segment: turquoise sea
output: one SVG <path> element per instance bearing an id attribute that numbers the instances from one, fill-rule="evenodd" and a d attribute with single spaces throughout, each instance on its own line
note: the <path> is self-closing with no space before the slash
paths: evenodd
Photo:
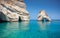
<path id="1" fill-rule="evenodd" d="M 0 23 L 0 38 L 60 38 L 60 21 L 56 21 L 46 22 L 39 21 L 33 20 L 35 21 L 29 21 L 15 22 L 4 22 Z"/>

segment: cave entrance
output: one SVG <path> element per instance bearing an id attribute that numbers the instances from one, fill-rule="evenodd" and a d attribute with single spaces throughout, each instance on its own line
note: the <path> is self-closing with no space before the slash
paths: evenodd
<path id="1" fill-rule="evenodd" d="M 19 17 L 19 21 L 22 21 L 21 17 Z"/>
<path id="2" fill-rule="evenodd" d="M 46 18 L 43 18 L 42 21 L 50 21 Z"/>

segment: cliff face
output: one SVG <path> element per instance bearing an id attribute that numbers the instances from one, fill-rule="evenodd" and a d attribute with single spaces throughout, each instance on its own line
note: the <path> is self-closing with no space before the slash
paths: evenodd
<path id="1" fill-rule="evenodd" d="M 26 6 L 23 0 L 0 0 L 0 20 L 3 20 L 4 19 L 4 21 L 18 21 L 18 20 L 29 20 L 29 12 L 26 10 Z M 2 17 L 2 16 L 4 16 Z M 7 18 L 5 19 L 5 18 Z M 2 15 L 3 14 L 3 15 Z M 4 18 L 3 18 L 4 17 Z"/>
<path id="2" fill-rule="evenodd" d="M 45 19 L 45 20 L 50 21 L 51 21 L 51 20 L 47 14 L 46 14 L 45 10 L 41 10 L 38 15 L 38 19 L 36 19 L 41 21 Z"/>

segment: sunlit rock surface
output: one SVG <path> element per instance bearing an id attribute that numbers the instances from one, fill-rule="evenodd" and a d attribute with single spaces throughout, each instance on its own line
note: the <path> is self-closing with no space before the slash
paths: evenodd
<path id="1" fill-rule="evenodd" d="M 48 21 L 52 21 L 51 20 L 47 14 L 46 14 L 45 10 L 41 10 L 38 15 L 38 19 L 39 21 L 43 21 L 44 19 Z"/>
<path id="2" fill-rule="evenodd" d="M 23 0 L 0 0 L 0 20 L 5 21 L 16 21 L 23 20 L 21 21 L 25 20 L 29 20 L 29 13 L 26 9 L 26 6 Z"/>

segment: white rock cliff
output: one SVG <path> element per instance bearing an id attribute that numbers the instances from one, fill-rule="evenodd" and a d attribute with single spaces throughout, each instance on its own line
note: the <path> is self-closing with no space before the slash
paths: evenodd
<path id="1" fill-rule="evenodd" d="M 45 18 L 47 21 L 51 21 L 51 20 L 47 14 L 46 14 L 45 10 L 41 10 L 38 15 L 38 19 L 36 20 L 43 21 Z"/>
<path id="2" fill-rule="evenodd" d="M 23 20 L 21 21 L 25 20 L 29 20 L 29 13 L 26 9 L 26 6 L 23 0 L 0 0 L 0 20 L 5 21 L 16 21 Z"/>

